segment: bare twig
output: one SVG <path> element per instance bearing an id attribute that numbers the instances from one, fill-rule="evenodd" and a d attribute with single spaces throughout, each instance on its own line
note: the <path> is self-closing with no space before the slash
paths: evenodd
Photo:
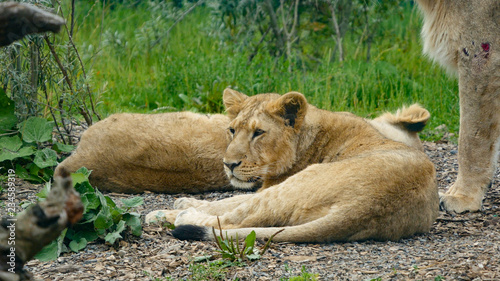
<path id="1" fill-rule="evenodd" d="M 66 83 L 70 89 L 71 92 L 74 96 L 75 92 L 72 83 L 68 75 L 66 70 L 62 64 L 60 59 L 54 48 L 54 47 L 46 35 L 44 38 L 59 68 L 63 75 L 64 79 Z M 86 111 L 80 105 L 79 110 L 81 115 L 82 115 L 89 126 L 92 125 L 92 121 L 90 117 Z M 61 104 L 61 99 L 60 102 Z"/>

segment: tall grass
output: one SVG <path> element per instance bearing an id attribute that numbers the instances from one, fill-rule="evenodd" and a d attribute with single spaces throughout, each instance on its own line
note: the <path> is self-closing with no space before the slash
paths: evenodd
<path id="1" fill-rule="evenodd" d="M 455 133 L 458 129 L 458 94 L 457 83 L 421 54 L 420 17 L 415 9 L 408 5 L 403 18 L 395 16 L 384 21 L 384 33 L 372 47 L 371 58 L 367 63 L 364 53 L 367 51 L 351 38 L 345 38 L 346 61 L 340 63 L 332 58 L 334 44 L 322 47 L 323 56 L 318 63 L 308 65 L 296 60 L 292 72 L 288 72 L 288 61 L 273 58 L 263 51 L 258 53 L 250 64 L 247 53 L 239 51 L 229 42 L 221 42 L 218 37 L 211 34 L 211 19 L 207 8 L 200 7 L 174 27 L 170 35 L 162 38 L 156 46 L 151 47 L 152 38 L 159 38 L 172 22 L 153 14 L 146 4 L 140 4 L 132 9 L 125 5 L 116 5 L 113 9 L 81 2 L 79 21 L 76 39 L 85 55 L 87 63 L 92 66 L 94 88 L 105 90 L 99 99 L 99 108 L 105 115 L 117 112 L 150 112 L 188 110 L 207 112 L 223 112 L 221 95 L 224 88 L 230 86 L 248 94 L 295 91 L 302 92 L 312 104 L 324 109 L 353 112 L 362 116 L 372 117 L 384 111 L 394 110 L 404 104 L 419 103 L 428 108 L 433 116 L 430 123 L 430 129 L 444 123 Z"/>

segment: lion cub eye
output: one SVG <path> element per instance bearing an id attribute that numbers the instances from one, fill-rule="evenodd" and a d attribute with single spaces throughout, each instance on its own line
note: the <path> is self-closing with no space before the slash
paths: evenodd
<path id="1" fill-rule="evenodd" d="M 265 131 L 260 129 L 256 129 L 254 132 L 253 136 L 251 137 L 254 138 L 255 138 L 265 133 Z"/>
<path id="2" fill-rule="evenodd" d="M 231 127 L 230 126 L 229 131 L 230 133 L 234 135 L 235 131 L 235 129 Z"/>

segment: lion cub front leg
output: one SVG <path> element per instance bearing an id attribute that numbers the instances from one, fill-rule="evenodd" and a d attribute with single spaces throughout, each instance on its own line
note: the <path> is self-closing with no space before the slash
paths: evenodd
<path id="1" fill-rule="evenodd" d="M 477 44 L 469 43 L 464 46 L 465 52 L 461 52 L 461 59 L 459 63 L 460 126 L 458 162 L 459 166 L 457 180 L 445 194 L 440 194 L 441 200 L 441 207 L 449 211 L 460 213 L 467 211 L 481 211 L 483 198 L 492 181 L 498 159 L 498 152 L 500 144 L 500 110 L 499 95 L 500 87 L 491 81 L 499 81 L 498 73 L 500 54 L 490 47 L 490 43 Z M 497 46 L 500 45 L 500 40 L 496 40 Z"/>
<path id="2" fill-rule="evenodd" d="M 175 223 L 174 222 L 177 216 L 180 212 L 179 210 L 157 210 L 151 212 L 146 215 L 145 219 L 145 223 L 150 224 L 157 224 L 163 222 Z"/>
<path id="3" fill-rule="evenodd" d="M 204 204 L 205 203 L 207 203 L 207 201 L 202 200 L 198 200 L 194 198 L 184 197 L 177 199 L 174 203 L 173 208 L 177 210 L 184 210 L 189 208 L 192 207 L 196 208 L 197 207 Z"/>
<path id="4" fill-rule="evenodd" d="M 194 208 L 202 213 L 206 213 L 210 215 L 220 216 L 226 213 L 231 211 L 239 206 L 248 200 L 253 194 L 247 194 L 245 195 L 238 195 L 220 200 L 215 201 L 211 201 L 199 200 L 192 198 L 181 198 L 177 199 L 174 203 L 174 209 L 183 210 L 190 208 Z"/>

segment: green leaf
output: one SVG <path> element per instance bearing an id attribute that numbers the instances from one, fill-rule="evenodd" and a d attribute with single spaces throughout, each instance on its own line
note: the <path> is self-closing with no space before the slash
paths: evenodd
<path id="1" fill-rule="evenodd" d="M 51 183 L 49 182 L 47 182 L 39 193 L 36 194 L 37 197 L 43 199 L 45 199 L 49 193 L 51 189 Z"/>
<path id="2" fill-rule="evenodd" d="M 3 89 L 0 88 L 0 134 L 6 133 L 9 130 L 13 128 L 17 123 L 17 119 L 15 115 L 15 105 L 13 101 L 7 96 Z"/>
<path id="3" fill-rule="evenodd" d="M 45 119 L 37 117 L 30 117 L 27 121 L 21 122 L 18 126 L 21 133 L 24 141 L 28 143 L 32 143 L 34 142 L 39 143 L 53 140 L 52 139 L 52 133 L 54 125 L 54 122 L 50 122 Z"/>
<path id="4" fill-rule="evenodd" d="M 140 236 L 142 233 L 142 227 L 141 222 L 139 216 L 134 215 L 129 213 L 127 213 L 123 215 L 123 218 L 126 223 L 130 228 L 131 231 L 133 235 L 138 236 Z"/>
<path id="5" fill-rule="evenodd" d="M 250 260 L 257 260 L 261 258 L 262 257 L 258 254 L 248 254 L 250 255 L 246 255 L 246 259 L 247 258 Z"/>
<path id="6" fill-rule="evenodd" d="M 90 229 L 92 230 L 85 230 L 79 231 L 73 235 L 74 239 L 82 239 L 82 238 L 89 242 L 95 241 L 98 237 L 98 236 L 94 229 Z"/>
<path id="7" fill-rule="evenodd" d="M 84 174 L 87 178 L 90 176 L 91 172 L 91 170 L 89 170 L 85 167 L 82 167 L 78 169 L 75 173 L 80 173 Z"/>
<path id="8" fill-rule="evenodd" d="M 64 152 L 68 153 L 73 151 L 75 148 L 75 146 L 71 145 L 67 145 L 60 143 L 56 143 L 53 145 L 53 149 L 57 152 Z"/>
<path id="9" fill-rule="evenodd" d="M 255 231 L 251 231 L 249 235 L 245 238 L 245 245 L 246 251 L 245 249 L 245 254 L 253 254 L 253 251 L 256 238 L 256 234 Z"/>
<path id="10" fill-rule="evenodd" d="M 193 261 L 193 262 L 197 263 L 198 262 L 203 262 L 208 261 L 214 256 L 210 255 L 206 255 L 204 256 L 199 256 L 194 258 Z"/>
<path id="11" fill-rule="evenodd" d="M 12 151 L 18 151 L 21 147 L 23 143 L 22 142 L 20 138 L 16 135 L 15 135 L 11 137 L 1 137 L 0 140 L 0 148 L 4 148 L 9 150 Z"/>
<path id="12" fill-rule="evenodd" d="M 81 197 L 83 203 L 84 199 L 86 203 L 84 203 L 85 209 L 86 210 L 90 210 L 97 209 L 100 205 L 100 201 L 97 196 L 93 193 L 88 193 Z"/>
<path id="13" fill-rule="evenodd" d="M 22 179 L 30 181 L 40 183 L 44 181 L 39 177 L 37 176 L 34 176 L 27 171 L 24 167 L 18 164 L 16 164 L 15 172 L 16 176 Z"/>
<path id="14" fill-rule="evenodd" d="M 35 163 L 39 168 L 43 169 L 44 168 L 57 166 L 58 162 L 57 161 L 57 153 L 53 150 L 49 148 L 45 148 L 41 150 L 38 150 L 35 154 L 35 158 L 33 161 L 34 165 Z"/>
<path id="15" fill-rule="evenodd" d="M 125 221 L 122 220 L 117 224 L 116 229 L 115 231 L 108 233 L 105 237 L 105 241 L 111 243 L 109 244 L 114 244 L 116 240 L 121 238 L 123 237 L 119 234 L 125 229 Z"/>
<path id="16" fill-rule="evenodd" d="M 143 204 L 144 202 L 143 198 L 138 196 L 139 197 L 135 197 L 128 199 L 121 199 L 125 207 L 131 208 L 133 207 L 137 207 Z"/>
<path id="17" fill-rule="evenodd" d="M 35 255 L 35 258 L 41 261 L 48 261 L 55 260 L 63 251 L 65 247 L 63 243 L 64 239 L 66 235 L 67 229 L 64 229 L 56 240 L 53 241 L 42 249 L 40 252 Z"/>
<path id="18" fill-rule="evenodd" d="M 100 211 L 94 221 L 94 226 L 96 229 L 100 229 L 104 230 L 107 229 L 113 225 L 113 222 L 109 206 L 102 206 Z"/>
<path id="19" fill-rule="evenodd" d="M 76 252 L 76 253 L 85 248 L 88 242 L 87 241 L 85 238 L 82 238 L 77 241 L 78 240 L 74 240 L 69 243 L 69 247 L 72 251 Z"/>
<path id="20" fill-rule="evenodd" d="M 22 147 L 23 144 L 20 138 L 16 135 L 11 137 L 4 137 L 0 138 L 0 162 L 8 160 L 13 160 L 17 158 L 27 157 L 35 153 L 35 150 L 30 146 Z"/>
<path id="21" fill-rule="evenodd" d="M 76 172 L 74 173 L 72 173 L 71 176 L 73 182 L 73 186 L 76 188 L 77 185 L 87 182 L 88 184 L 88 176 L 82 173 Z M 90 186 L 92 192 L 95 190 Z M 84 193 L 81 191 L 80 191 L 77 189 L 80 193 Z M 83 186 L 86 187 L 88 186 Z"/>
<path id="22" fill-rule="evenodd" d="M 57 259 L 58 255 L 58 247 L 57 240 L 55 240 L 43 248 L 40 252 L 35 255 L 35 258 L 41 261 L 49 261 Z"/>

